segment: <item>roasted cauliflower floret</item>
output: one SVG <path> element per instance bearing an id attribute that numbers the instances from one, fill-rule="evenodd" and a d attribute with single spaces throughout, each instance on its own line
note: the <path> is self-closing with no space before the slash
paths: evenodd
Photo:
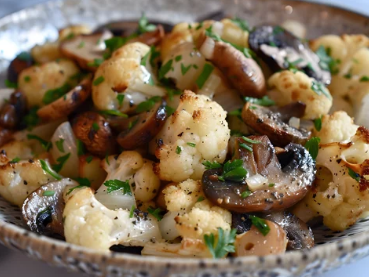
<path id="1" fill-rule="evenodd" d="M 316 166 L 318 171 L 315 183 L 315 189 L 309 193 L 303 201 L 299 203 L 295 209 L 296 215 L 306 221 L 315 216 L 323 216 L 323 223 L 332 230 L 339 231 L 345 230 L 356 222 L 364 212 L 369 210 L 369 196 L 368 192 L 369 182 L 367 178 L 369 174 L 369 131 L 363 127 L 359 127 L 356 133 L 348 143 L 332 143 L 320 145 L 318 155 L 316 161 Z"/>
<path id="2" fill-rule="evenodd" d="M 332 98 L 329 91 L 320 83 L 309 77 L 304 73 L 299 71 L 294 72 L 286 70 L 272 75 L 268 81 L 268 85 L 273 90 L 269 92 L 269 96 L 280 106 L 286 105 L 292 102 L 300 101 L 306 104 L 306 110 L 304 116 L 307 119 L 314 119 L 319 117 L 328 113 L 332 105 Z"/>
<path id="3" fill-rule="evenodd" d="M 356 132 L 358 126 L 353 123 L 353 119 L 347 115 L 347 113 L 343 111 L 333 113 L 332 115 L 324 115 L 322 118 L 322 127 L 320 131 L 314 130 L 314 136 L 318 137 L 322 140 L 320 142 L 323 144 L 334 142 L 341 142 L 350 139 Z"/>
<path id="4" fill-rule="evenodd" d="M 67 242 L 91 248 L 97 250 L 108 251 L 111 246 L 119 244 L 130 246 L 143 246 L 150 241 L 160 240 L 161 238 L 157 220 L 153 216 L 136 212 L 130 219 L 130 211 L 121 209 L 115 210 L 111 210 L 107 208 L 98 201 L 96 199 L 93 192 L 90 188 L 83 188 L 77 189 L 66 197 L 66 204 L 63 215 L 64 219 L 64 229 L 65 237 Z"/>
<path id="5" fill-rule="evenodd" d="M 202 163 L 205 161 L 216 161 L 222 163 L 226 156 L 228 142 L 230 134 L 226 120 L 226 112 L 215 102 L 211 101 L 208 97 L 201 95 L 197 95 L 190 91 L 186 91 L 182 94 L 179 106 L 172 116 L 169 117 L 164 126 L 153 142 L 157 144 L 157 148 L 154 155 L 161 161 L 155 165 L 155 171 L 161 180 L 180 182 L 190 178 L 196 180 L 200 179 L 205 169 Z"/>
<path id="6" fill-rule="evenodd" d="M 88 26 L 84 25 L 73 25 L 69 26 L 60 30 L 59 31 L 59 36 L 58 40 L 61 41 L 69 39 L 74 37 L 78 35 L 86 34 L 90 34 L 92 32 L 90 28 Z"/>
<path id="7" fill-rule="evenodd" d="M 24 201 L 33 191 L 37 189 L 43 185 L 56 180 L 52 176 L 47 173 L 42 169 L 41 164 L 39 160 L 28 160 L 30 161 L 9 162 L 0 166 L 0 195 L 8 201 L 13 204 L 17 205 L 21 207 Z M 1 160 L 3 161 L 5 155 L 1 154 L 2 155 Z"/>
<path id="8" fill-rule="evenodd" d="M 42 45 L 38 45 L 34 46 L 31 50 L 31 55 L 35 62 L 42 64 L 54 61 L 58 59 L 62 58 L 62 54 L 59 49 L 59 43 L 57 42 L 46 42 L 46 43 Z"/>
<path id="9" fill-rule="evenodd" d="M 77 84 L 77 80 L 71 77 L 75 76 L 79 71 L 78 67 L 71 61 L 63 59 L 63 60 L 53 62 L 49 62 L 39 66 L 32 66 L 22 71 L 18 79 L 19 88 L 27 97 L 28 107 L 39 106 L 43 106 L 50 103 L 49 99 L 54 97 L 59 98 L 64 94 L 58 95 L 58 93 L 50 93 L 50 91 L 61 88 L 66 93 Z"/>
<path id="10" fill-rule="evenodd" d="M 153 96 L 165 96 L 165 91 L 163 88 L 153 85 L 156 81 L 155 77 L 152 73 L 152 69 L 150 63 L 150 57 L 146 56 L 150 54 L 150 48 L 146 45 L 140 42 L 136 42 L 125 45 L 113 53 L 112 57 L 101 64 L 96 72 L 94 80 L 94 85 L 92 91 L 92 98 L 97 109 L 102 110 L 119 110 L 124 113 L 131 108 L 132 104 L 136 105 L 144 101 Z M 124 93 L 124 99 L 121 106 L 117 96 Z"/>

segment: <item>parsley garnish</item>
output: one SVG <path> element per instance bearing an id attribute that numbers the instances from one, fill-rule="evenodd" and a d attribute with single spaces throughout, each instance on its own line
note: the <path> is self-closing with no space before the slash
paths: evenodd
<path id="1" fill-rule="evenodd" d="M 253 148 L 248 145 L 244 143 L 240 143 L 239 145 L 240 147 L 245 149 L 249 151 L 249 152 L 253 152 Z"/>
<path id="2" fill-rule="evenodd" d="M 323 70 L 329 71 L 333 74 L 335 75 L 336 74 L 339 72 L 338 66 L 339 62 L 339 60 L 334 60 L 329 54 L 330 51 L 329 50 L 327 51 L 323 45 L 321 45 L 316 52 L 320 60 L 319 65 Z"/>
<path id="3" fill-rule="evenodd" d="M 24 81 L 27 83 L 31 81 L 31 77 L 27 75 L 27 76 L 24 77 Z"/>
<path id="4" fill-rule="evenodd" d="M 52 165 L 52 169 L 57 172 L 59 173 L 69 158 L 71 154 L 72 153 L 69 153 L 65 155 L 60 157 L 56 160 L 58 163 L 54 165 Z"/>
<path id="5" fill-rule="evenodd" d="M 36 106 L 37 107 L 32 107 L 29 111 L 29 112 L 24 118 L 24 122 L 26 123 L 28 131 L 29 130 L 30 130 L 37 125 L 38 125 L 39 121 L 39 116 L 38 118 L 37 112 L 39 108 Z"/>
<path id="6" fill-rule="evenodd" d="M 121 112 L 117 110 L 103 110 L 98 112 L 102 115 L 110 115 L 117 116 L 125 118 L 128 118 L 128 115 Z"/>
<path id="7" fill-rule="evenodd" d="M 121 47 L 133 38 L 137 37 L 138 35 L 137 33 L 133 33 L 133 34 L 127 37 L 114 37 L 105 41 L 106 49 L 107 47 L 108 52 L 104 54 L 104 58 L 106 59 L 110 57 L 112 53 Z"/>
<path id="8" fill-rule="evenodd" d="M 313 120 L 315 128 L 318 132 L 321 131 L 322 125 L 322 117 L 324 116 L 322 116 L 318 118 Z"/>
<path id="9" fill-rule="evenodd" d="M 259 99 L 259 98 L 246 97 L 244 98 L 246 102 L 250 102 L 250 103 L 262 106 L 270 106 L 275 105 L 275 102 L 268 97 L 269 96 L 265 96 Z"/>
<path id="10" fill-rule="evenodd" d="M 198 30 L 202 28 L 203 26 L 203 22 L 198 23 L 200 24 L 194 29 L 197 30 Z"/>
<path id="11" fill-rule="evenodd" d="M 147 61 L 149 56 L 150 56 L 151 52 L 151 49 L 150 49 L 141 60 L 140 65 L 145 66 L 146 66 Z"/>
<path id="12" fill-rule="evenodd" d="M 135 208 L 136 209 L 135 205 L 132 205 L 130 211 L 129 218 L 133 218 L 134 212 Z"/>
<path id="13" fill-rule="evenodd" d="M 201 202 L 205 200 L 204 196 L 199 196 L 196 202 Z"/>
<path id="14" fill-rule="evenodd" d="M 49 197 L 54 195 L 55 193 L 55 191 L 44 191 L 43 194 L 43 196 L 48 196 Z"/>
<path id="15" fill-rule="evenodd" d="M 116 98 L 117 98 L 119 105 L 120 106 L 122 106 L 125 96 L 124 94 L 118 94 Z"/>
<path id="16" fill-rule="evenodd" d="M 242 109 L 240 108 L 241 109 L 237 109 L 232 111 L 228 113 L 228 115 L 232 115 L 240 117 L 242 114 Z"/>
<path id="17" fill-rule="evenodd" d="M 103 80 L 105 80 L 103 76 L 100 76 L 94 80 L 93 83 L 94 86 L 97 86 L 103 82 L 105 81 Z"/>
<path id="18" fill-rule="evenodd" d="M 170 100 L 172 101 L 175 94 L 176 95 L 180 95 L 183 93 L 179 90 L 170 88 L 167 88 L 167 94 Z"/>
<path id="19" fill-rule="evenodd" d="M 66 195 L 68 195 L 73 191 L 76 189 L 77 189 L 85 187 L 91 187 L 91 181 L 90 183 L 89 179 L 85 178 L 76 178 L 75 181 L 76 181 L 80 184 L 77 186 L 72 188 L 68 191 Z"/>
<path id="20" fill-rule="evenodd" d="M 105 158 L 105 162 L 109 165 L 110 165 L 109 158 L 108 152 L 107 154 L 106 152 Z"/>
<path id="21" fill-rule="evenodd" d="M 249 190 L 247 190 L 241 193 L 241 198 L 246 198 L 252 194 L 253 193 Z"/>
<path id="22" fill-rule="evenodd" d="M 175 61 L 178 62 L 182 59 L 182 55 L 179 55 L 175 57 Z"/>
<path id="23" fill-rule="evenodd" d="M 83 41 L 82 40 L 78 46 L 79 49 L 83 48 L 85 46 L 85 42 Z"/>
<path id="24" fill-rule="evenodd" d="M 313 159 L 316 160 L 317 155 L 318 155 L 320 139 L 319 137 L 312 137 L 311 139 L 306 142 L 305 147 L 309 152 Z"/>
<path id="25" fill-rule="evenodd" d="M 44 160 L 40 160 L 41 167 L 44 171 L 57 180 L 61 180 L 62 178 L 62 176 L 61 176 L 56 172 L 50 168 L 49 164 Z"/>
<path id="26" fill-rule="evenodd" d="M 235 18 L 231 19 L 232 22 L 244 31 L 250 32 L 250 30 L 251 30 L 249 25 L 247 21 L 245 20 L 243 20 L 237 17 L 233 17 Z"/>
<path id="27" fill-rule="evenodd" d="M 270 232 L 270 229 L 265 220 L 256 216 L 252 215 L 250 215 L 250 220 L 251 218 L 252 223 L 260 232 L 262 234 L 265 236 Z"/>
<path id="28" fill-rule="evenodd" d="M 10 82 L 12 81 L 6 79 L 5 82 L 5 86 L 8 88 L 12 88 L 16 89 L 18 86 L 18 84 L 13 82 Z"/>
<path id="29" fill-rule="evenodd" d="M 20 160 L 20 158 L 18 157 L 16 157 L 12 159 L 9 163 L 18 163 Z"/>
<path id="30" fill-rule="evenodd" d="M 191 147 L 196 147 L 196 145 L 197 144 L 193 143 L 188 142 L 187 145 Z"/>
<path id="31" fill-rule="evenodd" d="M 319 95 L 323 94 L 325 96 L 329 99 L 331 99 L 332 98 L 329 92 L 325 86 L 320 82 L 314 80 L 313 79 L 311 89 L 317 94 Z"/>
<path id="32" fill-rule="evenodd" d="M 146 101 L 139 103 L 136 109 L 136 112 L 139 113 L 147 111 L 149 111 L 154 107 L 155 103 L 156 103 L 162 100 L 163 99 L 159 96 L 156 96 L 152 97 Z"/>
<path id="33" fill-rule="evenodd" d="M 171 70 L 173 61 L 171 58 L 170 60 L 163 65 L 160 69 L 158 75 L 159 80 L 163 79 L 167 73 Z"/>
<path id="34" fill-rule="evenodd" d="M 49 104 L 60 98 L 67 93 L 72 89 L 72 86 L 69 84 L 67 83 L 62 86 L 58 88 L 49 90 L 46 92 L 42 100 L 44 104 Z"/>
<path id="35" fill-rule="evenodd" d="M 90 67 L 98 67 L 103 63 L 103 59 L 94 59 L 93 61 L 88 63 L 87 65 Z"/>
<path id="36" fill-rule="evenodd" d="M 107 187 L 107 192 L 110 193 L 114 191 L 121 190 L 122 190 L 123 194 L 126 195 L 132 195 L 131 186 L 130 188 L 129 182 L 128 180 L 123 182 L 117 179 L 113 179 L 115 180 L 111 180 L 105 181 L 103 185 Z"/>
<path id="37" fill-rule="evenodd" d="M 234 253 L 235 249 L 234 244 L 237 230 L 236 229 L 228 230 L 223 230 L 222 228 L 218 228 L 218 236 L 216 241 L 214 234 L 212 233 L 209 235 L 205 234 L 204 239 L 205 243 L 213 257 L 214 258 L 219 259 L 217 258 L 222 258 L 229 253 Z"/>
<path id="38" fill-rule="evenodd" d="M 64 149 L 64 148 L 63 144 L 65 140 L 61 138 L 59 138 L 61 139 L 55 142 L 55 143 L 59 151 L 63 153 L 65 152 Z"/>
<path id="39" fill-rule="evenodd" d="M 47 141 L 36 135 L 30 134 L 28 134 L 27 137 L 28 140 L 35 140 L 39 141 L 41 145 L 44 149 L 45 151 L 49 151 L 51 149 L 52 145 L 52 143 Z"/>
<path id="40" fill-rule="evenodd" d="M 201 163 L 205 166 L 206 170 L 213 169 L 221 168 L 222 166 L 221 164 L 215 161 L 214 162 L 206 161 L 205 162 Z"/>
<path id="41" fill-rule="evenodd" d="M 223 166 L 223 172 L 221 176 L 217 176 L 220 181 L 231 180 L 229 181 L 242 182 L 246 177 L 247 171 L 243 166 L 243 161 L 239 159 L 237 159 L 233 161 L 227 161 Z"/>
<path id="42" fill-rule="evenodd" d="M 150 206 L 147 210 L 148 212 L 149 213 L 155 217 L 158 221 L 161 221 L 163 217 L 162 215 L 161 215 L 163 211 L 159 208 L 155 209 L 154 208 Z"/>
<path id="43" fill-rule="evenodd" d="M 283 28 L 280 26 L 275 26 L 273 30 L 273 34 L 276 35 L 280 34 L 280 33 L 284 32 L 284 28 Z"/>
<path id="44" fill-rule="evenodd" d="M 144 13 L 143 13 L 140 19 L 139 20 L 138 25 L 139 23 L 138 30 L 142 35 L 142 33 L 151 32 L 156 30 L 156 26 L 152 24 L 149 24 L 148 20 Z"/>
<path id="45" fill-rule="evenodd" d="M 176 154 L 180 154 L 182 150 L 183 149 L 179 146 L 177 146 L 176 149 Z"/>
<path id="46" fill-rule="evenodd" d="M 360 78 L 360 82 L 369 82 L 369 76 L 364 76 Z"/>
<path id="47" fill-rule="evenodd" d="M 200 90 L 204 85 L 206 81 L 209 77 L 214 69 L 214 67 L 210 64 L 206 63 L 203 69 L 203 70 L 200 75 L 197 79 L 196 81 L 196 85 L 197 85 Z"/>
<path id="48" fill-rule="evenodd" d="M 242 139 L 247 142 L 253 144 L 260 144 L 261 142 L 262 141 L 254 140 L 253 140 L 244 136 L 243 135 Z"/>
<path id="49" fill-rule="evenodd" d="M 30 53 L 28 52 L 23 51 L 22 53 L 21 51 L 21 53 L 17 55 L 17 58 L 23 61 L 27 61 L 25 62 L 32 60 L 32 57 Z"/>
<path id="50" fill-rule="evenodd" d="M 182 75 L 185 75 L 191 67 L 192 65 L 191 64 L 186 67 L 182 62 L 181 67 L 181 71 Z"/>
<path id="51" fill-rule="evenodd" d="M 100 128 L 99 124 L 95 122 L 93 122 L 91 127 L 93 131 L 97 132 Z"/>
<path id="52" fill-rule="evenodd" d="M 80 156 L 84 155 L 85 150 L 84 149 L 84 145 L 81 140 L 78 139 L 76 140 L 77 144 L 77 155 Z"/>
<path id="53" fill-rule="evenodd" d="M 165 105 L 165 109 L 167 116 L 173 115 L 172 114 L 177 110 L 167 105 L 166 107 Z"/>
<path id="54" fill-rule="evenodd" d="M 360 174 L 357 173 L 350 168 L 348 168 L 348 172 L 350 177 L 351 177 L 358 182 L 360 182 L 361 178 Z"/>
<path id="55" fill-rule="evenodd" d="M 274 183 L 271 183 L 267 186 L 272 187 L 276 186 L 275 185 Z"/>
<path id="56" fill-rule="evenodd" d="M 85 158 L 85 159 L 88 164 L 93 160 L 93 156 L 89 156 Z"/>

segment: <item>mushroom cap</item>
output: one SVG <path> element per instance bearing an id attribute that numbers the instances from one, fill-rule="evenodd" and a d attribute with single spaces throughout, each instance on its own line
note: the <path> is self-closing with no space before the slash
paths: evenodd
<path id="1" fill-rule="evenodd" d="M 307 150 L 300 145 L 292 143 L 285 147 L 285 151 L 277 156 L 274 148 L 266 136 L 253 136 L 249 138 L 260 142 L 249 146 L 254 150 L 251 152 L 238 145 L 244 142 L 242 138 L 237 138 L 234 159 L 243 159 L 244 165 L 248 172 L 248 177 L 245 182 L 240 183 L 229 181 L 221 181 L 216 177 L 222 174 L 222 169 L 212 169 L 205 171 L 202 178 L 203 190 L 206 197 L 214 203 L 230 211 L 242 213 L 257 212 L 278 211 L 286 209 L 292 206 L 302 199 L 309 190 L 315 177 L 315 163 Z M 266 178 L 267 182 L 263 184 L 260 188 L 252 192 L 248 197 L 244 198 L 241 196 L 242 192 L 250 190 L 247 184 L 249 177 L 258 174 Z"/>
<path id="2" fill-rule="evenodd" d="M 13 59 L 9 65 L 7 73 L 7 79 L 11 82 L 16 83 L 18 82 L 18 78 L 21 72 L 25 69 L 33 65 L 34 62 L 32 57 L 30 53 L 25 53 L 21 56 L 21 58 L 19 54 L 15 59 Z"/>

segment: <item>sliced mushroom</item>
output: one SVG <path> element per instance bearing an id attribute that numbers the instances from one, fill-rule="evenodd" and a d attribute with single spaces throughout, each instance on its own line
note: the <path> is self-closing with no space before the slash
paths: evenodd
<path id="1" fill-rule="evenodd" d="M 266 219 L 276 223 L 284 229 L 287 235 L 288 241 L 287 248 L 290 250 L 311 249 L 314 245 L 314 236 L 312 231 L 310 227 L 305 223 L 293 214 L 289 212 L 285 211 L 283 212 L 278 212 L 264 215 L 260 215 Z"/>
<path id="2" fill-rule="evenodd" d="M 63 55 L 77 62 L 79 66 L 83 69 L 88 70 L 93 72 L 96 71 L 98 64 L 94 61 L 99 60 L 103 60 L 103 56 L 105 49 L 105 45 L 104 41 L 111 38 L 113 36 L 111 32 L 107 31 L 102 32 L 89 35 L 80 35 L 68 40 L 63 41 L 60 45 L 60 50 Z"/>
<path id="3" fill-rule="evenodd" d="M 72 125 L 73 131 L 76 137 L 83 142 L 89 152 L 96 155 L 100 157 L 104 157 L 115 152 L 116 144 L 113 137 L 109 124 L 104 117 L 95 112 L 86 112 L 79 115 L 73 120 Z"/>
<path id="4" fill-rule="evenodd" d="M 304 115 L 306 105 L 300 102 L 296 102 L 280 108 L 275 107 L 271 108 L 261 106 L 247 102 L 244 107 L 242 113 L 243 121 L 256 132 L 262 135 L 267 135 L 273 144 L 274 145 L 283 147 L 292 142 L 304 145 L 310 136 L 310 132 L 302 128 L 298 129 L 293 127 L 286 123 L 293 117 L 299 118 Z"/>
<path id="5" fill-rule="evenodd" d="M 37 111 L 37 115 L 45 122 L 56 120 L 60 118 L 66 117 L 72 113 L 79 108 L 81 104 L 85 102 L 89 97 L 91 93 L 91 79 L 89 78 L 81 81 L 81 83 L 66 94 L 65 96 L 60 98 L 53 102 L 48 105 L 41 108 Z"/>
<path id="6" fill-rule="evenodd" d="M 258 64 L 251 58 L 247 58 L 243 53 L 231 45 L 221 41 L 217 41 L 203 34 L 203 37 L 199 39 L 199 42 L 197 46 L 202 55 L 216 66 L 228 79 L 231 85 L 236 89 L 244 96 L 261 97 L 266 94 L 266 82 L 262 71 Z"/>
<path id="7" fill-rule="evenodd" d="M 110 125 L 115 129 L 120 132 L 117 138 L 118 143 L 126 150 L 132 150 L 147 144 L 156 136 L 163 126 L 167 117 L 166 108 L 165 110 L 166 103 L 163 101 L 159 101 L 161 102 L 156 103 L 153 108 L 149 111 L 141 113 L 128 119 L 124 118 L 117 118 L 109 120 Z"/>
<path id="8" fill-rule="evenodd" d="M 250 230 L 242 234 L 236 236 L 235 245 L 235 250 L 234 256 L 240 257 L 253 255 L 260 256 L 265 256 L 267 255 L 284 253 L 286 249 L 287 239 L 285 231 L 277 224 L 266 219 L 266 223 L 270 229 L 269 233 L 265 236 L 254 226 L 251 227 Z"/>
<path id="9" fill-rule="evenodd" d="M 115 22 L 110 22 L 100 26 L 95 30 L 95 33 L 100 32 L 104 30 L 108 30 L 114 34 L 114 36 L 121 36 L 125 37 L 137 32 L 139 26 L 137 21 L 113 21 Z M 157 25 L 158 28 L 162 28 L 165 32 L 169 32 L 173 29 L 173 25 L 168 23 L 154 21 L 150 21 L 151 24 Z"/>
<path id="10" fill-rule="evenodd" d="M 14 91 L 10 96 L 10 98 L 8 102 L 1 108 L 0 113 L 0 125 L 4 127 L 5 128 L 12 129 L 21 128 L 22 120 L 25 115 L 27 111 L 27 101 L 26 97 L 22 92 L 18 91 Z"/>
<path id="11" fill-rule="evenodd" d="M 241 138 L 236 139 L 236 144 L 234 158 L 243 160 L 244 166 L 248 172 L 246 182 L 240 183 L 229 181 L 221 181 L 216 177 L 222 175 L 222 169 L 213 169 L 205 171 L 202 178 L 203 189 L 206 196 L 210 201 L 228 210 L 239 213 L 280 211 L 291 207 L 303 198 L 309 190 L 315 177 L 315 163 L 309 153 L 303 146 L 292 143 L 285 147 L 285 151 L 277 156 L 274 149 L 267 136 L 253 136 L 249 138 L 258 142 L 254 144 L 249 144 Z M 245 191 L 251 191 L 251 193 L 247 198 L 240 195 Z M 245 143 L 253 150 L 251 151 L 244 148 Z"/>
<path id="12" fill-rule="evenodd" d="M 164 29 L 162 25 L 158 25 L 155 31 L 150 32 L 146 32 L 140 35 L 136 38 L 134 38 L 129 42 L 140 42 L 150 46 L 159 44 L 163 38 L 165 34 L 165 33 Z"/>
<path id="13" fill-rule="evenodd" d="M 291 66 L 305 72 L 309 76 L 314 78 L 322 82 L 327 85 L 329 85 L 331 80 L 331 75 L 329 71 L 324 70 L 319 66 L 320 60 L 318 56 L 309 48 L 308 44 L 295 36 L 291 33 L 279 26 L 261 26 L 254 29 L 249 35 L 249 44 L 251 49 L 268 64 L 271 69 L 276 72 L 282 69 L 289 69 Z"/>
<path id="14" fill-rule="evenodd" d="M 18 78 L 21 72 L 25 69 L 32 66 L 34 62 L 30 53 L 26 52 L 22 52 L 22 53 L 18 55 L 15 59 L 12 60 L 8 68 L 7 75 L 7 79 L 11 82 L 16 83 L 18 82 Z"/>
<path id="15" fill-rule="evenodd" d="M 52 182 L 42 186 L 27 197 L 22 207 L 22 214 L 29 228 L 34 232 L 45 235 L 64 237 L 63 218 L 63 212 L 65 204 L 64 202 L 63 195 L 64 189 L 69 185 L 76 186 L 77 183 L 68 178 L 58 181 Z"/>

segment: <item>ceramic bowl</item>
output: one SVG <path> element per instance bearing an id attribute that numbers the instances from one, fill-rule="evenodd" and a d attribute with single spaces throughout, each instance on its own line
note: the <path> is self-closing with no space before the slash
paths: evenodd
<path id="1" fill-rule="evenodd" d="M 226 277 L 235 276 L 271 277 L 284 276 L 312 276 L 369 255 L 369 219 L 362 220 L 344 232 L 335 233 L 323 228 L 315 229 L 316 247 L 309 251 L 295 251 L 280 255 L 273 255 L 265 257 L 248 257 L 219 260 L 205 259 L 178 259 L 139 256 L 117 253 L 101 253 L 29 232 L 22 221 L 20 210 L 8 203 L 0 197 L 0 242 L 9 247 L 17 249 L 32 257 L 57 266 L 65 267 L 71 270 L 84 272 L 95 276 L 188 277 L 201 276 L 205 277 L 216 276 Z M 200 0 L 69 0 L 62 2 L 51 2 L 23 10 L 0 19 L 0 80 L 3 84 L 5 72 L 10 60 L 20 51 L 29 49 L 33 45 L 57 38 L 59 28 L 71 24 L 84 23 L 93 27 L 114 20 L 137 20 L 144 11 L 149 19 L 173 23 L 184 21 L 199 21 L 208 17 L 238 16 L 246 19 L 253 25 L 264 23 L 278 24 L 288 19 L 298 20 L 308 27 L 308 37 L 316 37 L 323 34 L 332 34 L 354 33 L 369 34 L 369 19 L 361 15 L 333 7 L 303 2 L 267 0 Z"/>

